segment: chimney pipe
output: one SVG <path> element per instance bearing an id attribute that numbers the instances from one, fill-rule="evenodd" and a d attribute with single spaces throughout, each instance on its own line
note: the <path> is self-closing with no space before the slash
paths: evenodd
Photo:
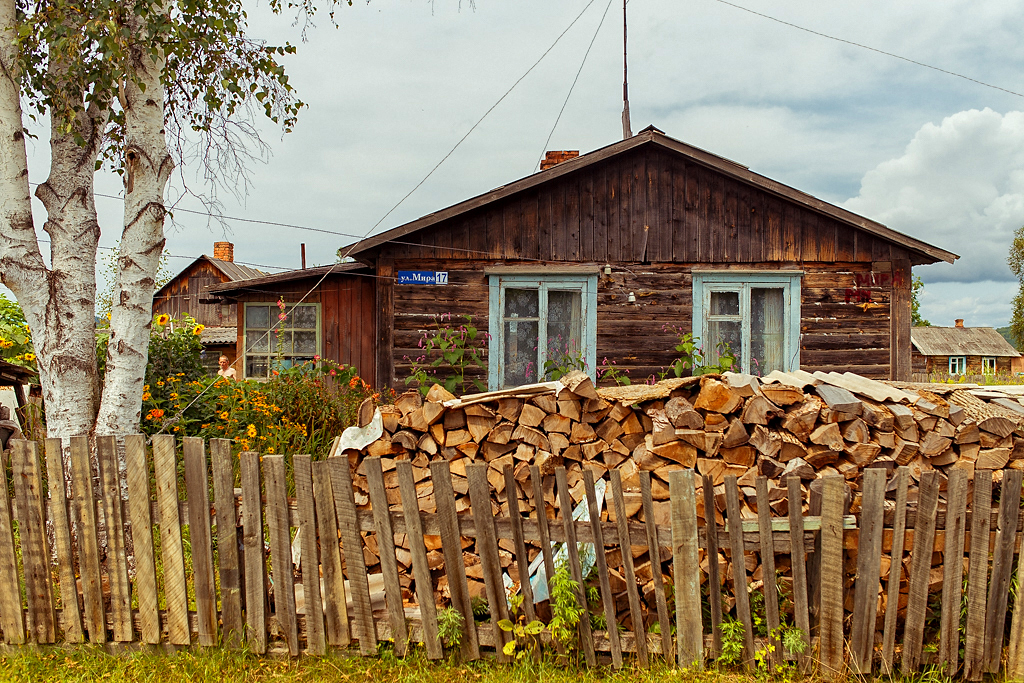
<path id="1" fill-rule="evenodd" d="M 306 269 L 306 247 L 305 243 L 300 243 L 301 253 L 301 268 Z"/>
<path id="2" fill-rule="evenodd" d="M 964 328 L 964 319 L 956 319 L 955 322 L 955 327 L 958 328 Z"/>
<path id="3" fill-rule="evenodd" d="M 214 258 L 229 262 L 233 262 L 233 243 L 226 241 L 214 242 Z"/>

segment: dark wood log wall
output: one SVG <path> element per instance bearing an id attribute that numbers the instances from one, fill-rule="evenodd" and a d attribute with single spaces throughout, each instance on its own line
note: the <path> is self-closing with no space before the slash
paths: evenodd
<path id="1" fill-rule="evenodd" d="M 913 355 L 913 373 L 920 375 L 948 375 L 950 356 L 925 356 L 914 350 Z M 982 375 L 982 355 L 966 355 L 966 375 Z M 1012 373 L 1012 357 L 996 357 L 996 373 Z"/>
<path id="2" fill-rule="evenodd" d="M 495 263 L 612 264 L 614 276 L 600 279 L 598 309 L 598 363 L 606 356 L 631 372 L 634 382 L 660 370 L 673 359 L 674 336 L 662 326 L 674 325 L 689 329 L 692 306 L 691 269 L 693 265 L 768 269 L 803 268 L 801 366 L 808 370 L 851 371 L 877 378 L 889 378 L 897 360 L 909 380 L 910 253 L 900 246 L 736 180 L 687 159 L 658 150 L 641 148 L 387 243 L 373 253 L 390 270 L 447 270 L 450 287 L 378 285 L 379 299 L 393 291 L 394 346 L 391 355 L 382 345 L 377 367 L 393 366 L 393 384 L 400 385 L 408 373 L 409 359 L 418 355 L 417 342 L 436 314 L 470 314 L 484 329 L 487 319 L 487 284 L 483 268 Z M 637 305 L 625 304 L 629 290 L 637 294 Z M 382 320 L 392 316 L 382 309 Z"/>
<path id="3" fill-rule="evenodd" d="M 316 280 L 308 279 L 263 286 L 257 291 L 232 294 L 238 301 L 239 315 L 243 315 L 245 302 L 277 303 L 278 297 L 288 303 L 298 302 L 309 292 L 303 303 L 321 304 L 321 354 L 324 358 L 348 365 L 354 365 L 359 371 L 361 377 L 372 386 L 376 386 L 375 318 L 376 302 L 376 278 L 356 275 L 330 275 L 315 289 Z M 244 324 L 238 325 L 237 354 L 242 355 L 244 347 Z"/>
<path id="4" fill-rule="evenodd" d="M 226 282 L 227 278 L 218 270 L 205 260 L 192 265 L 173 279 L 162 294 L 154 299 L 153 308 L 154 315 L 163 314 L 170 315 L 172 319 L 183 319 L 186 314 L 205 326 L 217 326 L 234 327 L 237 323 L 236 307 L 218 304 L 200 303 L 200 300 L 209 300 L 213 298 L 206 289 L 211 285 Z"/>

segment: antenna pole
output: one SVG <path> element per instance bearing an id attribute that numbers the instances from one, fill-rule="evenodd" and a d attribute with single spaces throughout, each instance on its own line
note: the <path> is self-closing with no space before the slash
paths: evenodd
<path id="1" fill-rule="evenodd" d="M 627 0 L 623 0 L 623 98 L 624 106 L 622 114 L 623 139 L 632 137 L 630 118 L 628 95 L 627 64 L 627 21 L 626 8 Z"/>

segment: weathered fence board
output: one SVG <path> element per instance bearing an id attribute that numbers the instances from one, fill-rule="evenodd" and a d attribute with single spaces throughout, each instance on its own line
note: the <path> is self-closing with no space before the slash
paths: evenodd
<path id="1" fill-rule="evenodd" d="M 51 502 L 49 509 L 54 532 L 54 550 L 59 573 L 59 585 L 61 597 L 61 625 L 65 641 L 69 643 L 82 643 L 84 638 L 73 557 L 70 521 L 67 502 L 67 488 L 63 464 L 63 451 L 61 439 L 46 439 L 45 449 L 48 488 Z M 142 616 L 144 636 L 151 636 L 153 631 L 147 628 L 147 618 L 155 614 L 156 586 L 154 573 L 147 573 L 146 558 L 150 558 L 148 568 L 152 570 L 152 543 L 147 549 L 136 544 L 136 561 L 143 565 L 137 576 L 137 582 L 144 583 L 152 576 L 152 612 L 149 603 L 142 600 L 140 587 L 140 612 Z M 137 474 L 129 473 L 129 479 L 143 479 L 148 484 L 148 467 L 134 460 Z M 133 455 L 128 446 L 136 447 L 143 440 L 140 435 L 126 436 L 126 455 L 130 460 Z"/>
<path id="2" fill-rule="evenodd" d="M 233 457 L 231 451 L 231 441 L 226 439 L 211 439 L 210 448 L 217 534 L 218 567 L 220 583 L 221 616 L 224 644 L 230 648 L 241 647 L 243 632 L 241 578 L 236 501 L 234 483 Z"/>

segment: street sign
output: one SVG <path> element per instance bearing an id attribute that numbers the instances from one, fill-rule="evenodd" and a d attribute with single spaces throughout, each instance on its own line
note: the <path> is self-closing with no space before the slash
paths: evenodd
<path id="1" fill-rule="evenodd" d="M 405 285 L 448 285 L 448 271 L 398 271 L 398 284 Z"/>

